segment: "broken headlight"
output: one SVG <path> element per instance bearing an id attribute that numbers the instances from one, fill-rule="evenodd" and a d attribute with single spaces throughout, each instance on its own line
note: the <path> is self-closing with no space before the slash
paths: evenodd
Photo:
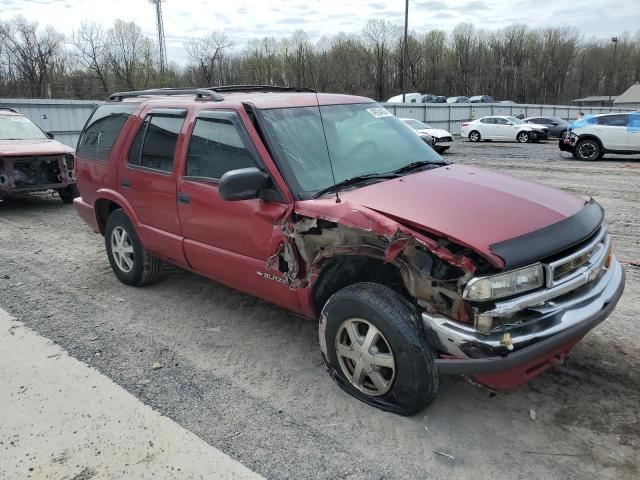
<path id="1" fill-rule="evenodd" d="M 481 277 L 470 280 L 464 290 L 463 297 L 468 300 L 475 301 L 485 301 L 507 297 L 535 289 L 541 287 L 544 282 L 544 276 L 542 264 L 538 263 L 532 265 L 496 275 L 485 277 Z"/>

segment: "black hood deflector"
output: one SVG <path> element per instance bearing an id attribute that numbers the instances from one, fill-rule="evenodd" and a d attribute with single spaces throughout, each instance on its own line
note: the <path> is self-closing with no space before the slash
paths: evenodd
<path id="1" fill-rule="evenodd" d="M 567 249 L 585 240 L 595 233 L 602 223 L 604 216 L 604 210 L 592 197 L 579 212 L 563 220 L 527 234 L 490 245 L 492 252 L 502 258 L 505 263 L 505 269 L 510 269 L 534 263 Z"/>

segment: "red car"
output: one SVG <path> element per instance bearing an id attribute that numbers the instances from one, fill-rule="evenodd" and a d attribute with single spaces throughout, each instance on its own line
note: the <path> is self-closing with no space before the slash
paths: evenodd
<path id="1" fill-rule="evenodd" d="M 78 214 L 96 231 L 104 235 L 109 260 L 117 277 L 126 284 L 140 286 L 158 279 L 163 261 L 174 264 L 319 321 L 320 348 L 330 374 L 345 391 L 376 407 L 406 415 L 420 411 L 435 398 L 440 374 L 462 374 L 498 390 L 517 387 L 562 359 L 587 332 L 609 315 L 624 290 L 624 270 L 613 255 L 601 205 L 549 187 L 468 166 L 448 164 L 405 125 L 370 99 L 286 88 L 239 86 L 189 90 L 158 90 L 116 93 L 93 113 L 78 142 L 76 170 L 81 197 L 74 200 Z"/>
<path id="2" fill-rule="evenodd" d="M 44 132 L 36 124 L 13 108 L 0 107 L 0 200 L 13 193 L 19 193 L 50 190 L 56 190 L 64 203 L 71 203 L 77 195 L 74 174 L 74 157 L 72 149 L 54 140 L 52 135 Z"/>

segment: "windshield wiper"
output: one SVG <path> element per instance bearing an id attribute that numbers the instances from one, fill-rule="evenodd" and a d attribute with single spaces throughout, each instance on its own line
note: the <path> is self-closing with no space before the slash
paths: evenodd
<path id="1" fill-rule="evenodd" d="M 422 160 L 423 161 L 418 161 L 410 163 L 393 171 L 388 173 L 400 174 L 403 173 L 420 168 L 427 165 L 447 165 L 447 163 L 443 161 L 438 161 L 430 160 L 432 161 Z"/>
<path id="2" fill-rule="evenodd" d="M 395 178 L 398 176 L 396 172 L 390 172 L 386 173 L 374 173 L 362 175 L 357 176 L 349 178 L 330 186 L 323 189 L 317 192 L 314 196 L 315 199 L 327 193 L 343 189 L 343 188 L 370 180 L 383 179 L 388 179 Z"/>

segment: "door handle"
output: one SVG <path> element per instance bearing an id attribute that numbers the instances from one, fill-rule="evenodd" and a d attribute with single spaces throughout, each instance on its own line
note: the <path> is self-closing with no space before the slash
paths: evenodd
<path id="1" fill-rule="evenodd" d="M 126 178 L 123 178 L 121 181 L 121 185 L 126 188 L 130 188 L 131 186 L 130 180 Z"/>
<path id="2" fill-rule="evenodd" d="M 177 195 L 177 200 L 181 203 L 188 204 L 190 200 L 190 197 L 188 193 L 180 192 L 178 192 Z"/>

